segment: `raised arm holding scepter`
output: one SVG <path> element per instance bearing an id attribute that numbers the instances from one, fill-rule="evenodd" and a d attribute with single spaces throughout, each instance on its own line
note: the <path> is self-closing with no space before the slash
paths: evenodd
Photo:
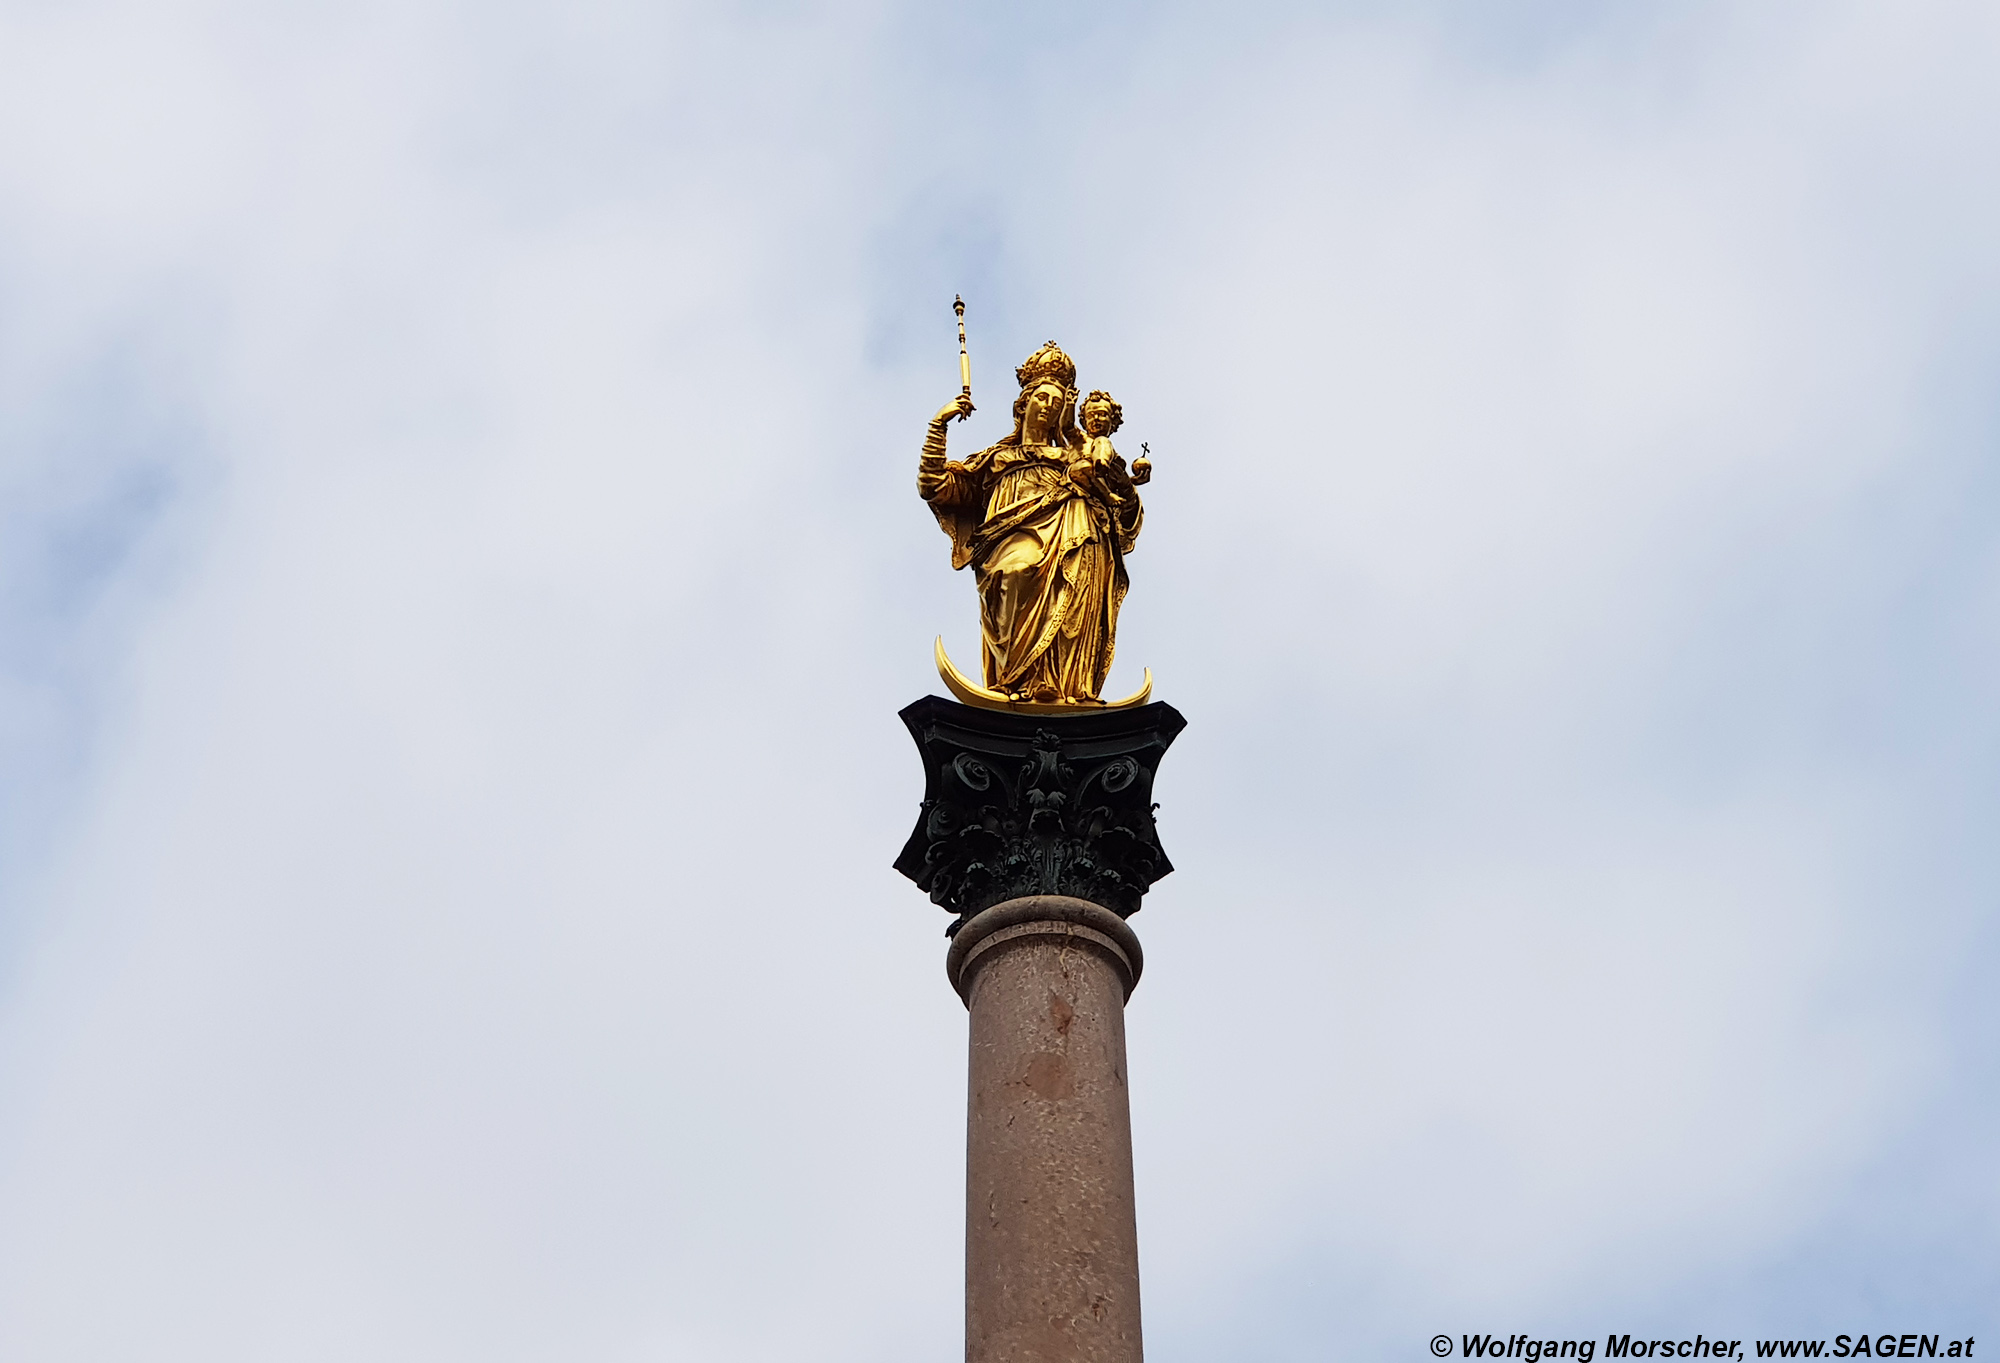
<path id="1" fill-rule="evenodd" d="M 946 428 L 954 417 L 962 421 L 968 418 L 975 409 L 971 401 L 970 372 L 964 321 L 965 306 L 961 295 L 955 297 L 953 305 L 957 320 L 960 349 L 962 387 L 960 396 L 940 410 L 931 422 L 920 460 L 919 479 L 919 494 L 928 500 L 933 498 L 942 480 L 946 457 Z"/>

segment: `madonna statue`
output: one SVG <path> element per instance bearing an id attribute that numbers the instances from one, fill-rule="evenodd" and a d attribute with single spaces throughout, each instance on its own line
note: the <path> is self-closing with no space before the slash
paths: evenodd
<path id="1" fill-rule="evenodd" d="M 952 543 L 952 567 L 974 569 L 982 626 L 983 695 L 959 694 L 962 701 L 1029 707 L 1103 705 L 1100 695 L 1112 661 L 1118 613 L 1129 584 L 1123 557 L 1133 549 L 1143 516 L 1134 477 L 1109 441 L 1122 415 L 1108 394 L 1094 391 L 1084 405 L 1084 429 L 1078 427 L 1074 361 L 1051 341 L 1018 368 L 1012 434 L 958 463 L 945 458 L 949 420 L 971 414 L 970 396 L 959 396 L 932 418 L 919 465 L 918 490 Z M 956 676 L 939 648 L 940 667 L 950 683 Z M 1145 691 L 1120 705 L 1144 701 Z"/>

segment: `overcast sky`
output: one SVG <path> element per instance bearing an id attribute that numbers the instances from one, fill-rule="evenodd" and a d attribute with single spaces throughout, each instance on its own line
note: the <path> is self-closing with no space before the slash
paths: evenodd
<path id="1" fill-rule="evenodd" d="M 972 588 L 913 489 L 924 420 L 958 388 L 950 297 L 965 294 L 978 415 L 951 435 L 960 454 L 1003 433 L 1015 364 L 1051 336 L 1126 407 L 1120 448 L 1156 462 L 1110 691 L 1154 678 L 1190 722 L 1156 787 L 1173 874 L 1135 919 L 1149 962 L 1128 1019 L 1148 1348 L 1155 1362 L 1422 1358 L 1433 1333 L 2000 1334 L 2000 383 L 2000 10 L 1979 3 L 1102 5 L 11 2 L 0 4 L 0 1357 L 131 1362 L 938 1360 L 960 1349 L 965 1020 L 941 973 L 946 916 L 891 871 L 923 784 L 897 709 L 932 690 L 931 637 L 976 658 Z"/>

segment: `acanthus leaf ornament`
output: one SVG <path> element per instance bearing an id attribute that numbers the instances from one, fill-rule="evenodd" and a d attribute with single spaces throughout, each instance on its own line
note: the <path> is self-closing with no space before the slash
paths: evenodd
<path id="1" fill-rule="evenodd" d="M 1061 719 L 965 708 L 935 696 L 906 707 L 901 716 L 918 746 L 926 768 L 926 790 L 918 823 L 894 865 L 955 917 L 951 930 L 992 904 L 1027 895 L 1058 894 L 1089 900 L 1125 917 L 1137 911 L 1149 886 L 1173 870 L 1158 838 L 1152 792 L 1157 765 L 1186 722 L 1171 706 L 1155 703 L 1128 710 L 1073 710 Z"/>

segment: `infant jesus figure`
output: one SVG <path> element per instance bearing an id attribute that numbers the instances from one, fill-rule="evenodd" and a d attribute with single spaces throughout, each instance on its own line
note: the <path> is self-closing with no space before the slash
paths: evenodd
<path id="1" fill-rule="evenodd" d="M 1084 435 L 1079 453 L 1094 471 L 1116 471 L 1112 476 L 1118 482 L 1126 472 L 1124 461 L 1118 454 L 1109 437 L 1122 426 L 1122 406 L 1105 390 L 1093 390 L 1084 400 L 1079 413 Z M 1151 463 L 1142 457 L 1131 464 L 1129 475 L 1130 484 L 1143 485 L 1150 480 Z"/>

